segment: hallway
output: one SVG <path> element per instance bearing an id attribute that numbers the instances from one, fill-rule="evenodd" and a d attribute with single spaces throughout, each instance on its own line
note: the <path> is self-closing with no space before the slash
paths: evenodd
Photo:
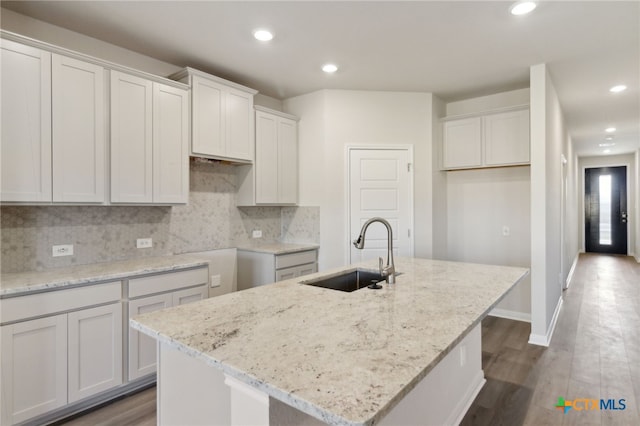
<path id="1" fill-rule="evenodd" d="M 570 286 L 564 293 L 564 302 L 551 344 L 546 348 L 525 344 L 531 327 L 528 323 L 489 317 L 483 322 L 483 366 L 487 382 L 462 422 L 466 425 L 640 425 L 640 291 L 640 265 L 631 257 L 590 254 L 581 254 Z M 569 400 L 581 398 L 625 400 L 625 410 L 597 410 L 580 411 L 572 409 L 565 414 L 555 408 L 559 396 Z"/>

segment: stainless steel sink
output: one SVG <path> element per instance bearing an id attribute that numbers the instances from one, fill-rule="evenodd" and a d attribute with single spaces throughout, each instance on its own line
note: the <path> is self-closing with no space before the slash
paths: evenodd
<path id="1" fill-rule="evenodd" d="M 380 273 L 357 269 L 340 275 L 324 278 L 319 278 L 306 281 L 301 281 L 301 284 L 309 285 L 347 292 L 350 292 L 373 285 L 386 280 Z"/>

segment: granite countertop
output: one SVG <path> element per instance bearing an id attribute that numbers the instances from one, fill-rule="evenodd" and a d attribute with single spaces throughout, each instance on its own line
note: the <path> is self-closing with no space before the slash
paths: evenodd
<path id="1" fill-rule="evenodd" d="M 257 240 L 256 242 L 251 241 L 249 242 L 237 245 L 237 249 L 240 250 L 264 253 L 279 255 L 293 253 L 310 250 L 318 249 L 320 245 L 314 244 L 285 243 L 276 241 L 261 241 Z"/>
<path id="2" fill-rule="evenodd" d="M 136 275 L 165 272 L 180 269 L 208 265 L 209 259 L 193 254 L 163 256 L 131 259 L 130 260 L 82 265 L 39 271 L 12 273 L 3 273 L 0 277 L 0 297 L 8 297 L 63 287 L 120 279 Z"/>
<path id="3" fill-rule="evenodd" d="M 213 366 L 287 404 L 331 424 L 372 425 L 383 417 L 471 330 L 475 327 L 515 284 L 528 274 L 527 269 L 408 258 L 397 258 L 396 269 L 402 272 L 395 285 L 378 290 L 364 289 L 349 293 L 300 284 L 297 278 L 136 317 L 130 321 L 133 327 Z M 355 269 L 353 265 L 327 272 L 306 276 L 304 280 Z M 376 261 L 369 261 L 358 266 L 377 270 Z"/>

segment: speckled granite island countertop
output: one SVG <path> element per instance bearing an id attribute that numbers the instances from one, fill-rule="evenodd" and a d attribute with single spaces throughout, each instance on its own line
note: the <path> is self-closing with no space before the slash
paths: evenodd
<path id="1" fill-rule="evenodd" d="M 122 261 L 100 263 L 29 272 L 11 273 L 3 273 L 0 277 L 0 298 L 8 297 L 78 285 L 94 283 L 120 279 L 136 275 L 165 272 L 187 268 L 208 265 L 209 259 L 193 254 L 184 254 L 180 255 L 173 255 L 133 259 Z"/>
<path id="2" fill-rule="evenodd" d="M 348 293 L 301 284 L 301 277 L 136 317 L 130 321 L 133 327 L 184 353 L 197 358 L 268 395 L 329 424 L 370 425 L 377 423 L 432 370 L 447 353 L 476 326 L 516 283 L 529 273 L 527 269 L 408 258 L 397 258 L 396 269 L 402 272 L 394 286 L 385 286 L 380 290 L 363 289 Z M 303 277 L 305 281 L 315 277 L 335 275 L 343 271 L 353 270 L 355 266 L 377 269 L 377 262 L 372 261 Z"/>
<path id="3" fill-rule="evenodd" d="M 275 241 L 270 242 L 260 241 L 253 243 L 251 242 L 237 245 L 238 250 L 250 251 L 262 253 L 267 253 L 277 255 L 287 254 L 310 250 L 314 250 L 319 248 L 319 245 L 315 244 L 286 243 Z"/>

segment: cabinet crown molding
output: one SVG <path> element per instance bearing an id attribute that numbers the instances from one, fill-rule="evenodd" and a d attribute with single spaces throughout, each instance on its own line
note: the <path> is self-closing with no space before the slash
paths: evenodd
<path id="1" fill-rule="evenodd" d="M 0 30 L 0 38 L 20 43 L 54 53 L 80 60 L 86 62 L 101 66 L 108 70 L 120 71 L 143 78 L 185 90 L 189 90 L 189 86 L 183 83 L 164 77 L 149 73 L 101 59 L 82 53 L 61 47 L 5 30 Z"/>
<path id="2" fill-rule="evenodd" d="M 264 112 L 278 116 L 288 119 L 296 121 L 296 122 L 300 120 L 300 118 L 296 116 L 280 111 L 265 107 L 258 105 L 254 105 L 254 110 Z"/>
<path id="3" fill-rule="evenodd" d="M 175 80 L 180 80 L 186 77 L 196 75 L 216 82 L 253 95 L 257 94 L 259 92 L 256 90 L 239 84 L 216 76 L 190 67 L 185 67 L 184 69 L 173 74 L 168 77 Z"/>
<path id="4" fill-rule="evenodd" d="M 463 114 L 459 114 L 447 116 L 440 118 L 440 121 L 443 122 L 467 118 L 478 117 L 499 113 L 529 109 L 530 105 L 528 104 L 517 104 L 519 105 L 505 106 L 507 107 L 496 108 L 470 113 Z"/>

